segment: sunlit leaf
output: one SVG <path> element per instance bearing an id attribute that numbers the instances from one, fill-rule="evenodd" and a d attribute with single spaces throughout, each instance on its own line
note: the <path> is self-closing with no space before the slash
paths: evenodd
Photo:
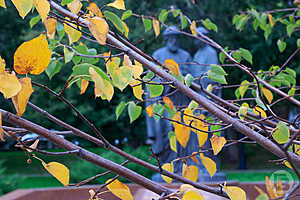
<path id="1" fill-rule="evenodd" d="M 124 0 L 116 0 L 112 3 L 107 4 L 107 6 L 109 6 L 122 10 L 126 10 Z"/>
<path id="2" fill-rule="evenodd" d="M 197 36 L 196 27 L 197 29 L 196 24 L 195 20 L 194 22 L 193 20 L 191 26 L 190 24 L 190 29 L 193 35 L 196 36 Z"/>
<path id="3" fill-rule="evenodd" d="M 21 84 L 18 79 L 14 74 L 10 74 L 6 72 L 2 72 L 1 74 L 0 72 L 0 91 L 4 96 L 6 98 L 10 98 L 16 95 L 20 91 L 22 87 Z"/>
<path id="4" fill-rule="evenodd" d="M 33 0 L 33 4 L 37 10 L 41 17 L 42 21 L 44 21 L 47 17 L 50 10 L 50 4 L 48 0 Z"/>
<path id="5" fill-rule="evenodd" d="M 5 68 L 6 64 L 4 59 L 2 59 L 1 55 L 0 58 L 0 73 L 4 72 L 5 70 Z"/>
<path id="6" fill-rule="evenodd" d="M 30 97 L 34 90 L 33 90 L 31 82 L 31 78 L 27 77 L 20 79 L 20 82 L 22 86 L 22 88 L 21 90 L 16 96 L 12 97 L 12 100 L 18 116 L 22 116 L 26 109 L 27 103 Z"/>
<path id="7" fill-rule="evenodd" d="M 204 200 L 204 199 L 200 192 L 192 191 L 189 191 L 185 192 L 185 193 L 182 199 L 183 200 Z"/>
<path id="8" fill-rule="evenodd" d="M 11 0 L 15 6 L 20 16 L 24 19 L 27 14 L 29 13 L 32 8 L 33 4 L 33 0 Z"/>
<path id="9" fill-rule="evenodd" d="M 272 135 L 273 139 L 280 144 L 283 144 L 288 142 L 289 141 L 290 133 L 288 127 L 284 123 L 280 121 L 277 125 L 275 129 L 274 129 L 275 131 Z"/>
<path id="10" fill-rule="evenodd" d="M 264 95 L 268 101 L 269 104 L 271 104 L 273 99 L 273 95 L 271 91 L 263 87 L 262 86 L 262 91 Z"/>
<path id="11" fill-rule="evenodd" d="M 133 77 L 136 79 L 140 78 L 140 76 L 143 72 L 143 68 L 142 65 L 132 65 L 130 66 L 133 73 Z"/>
<path id="12" fill-rule="evenodd" d="M 93 1 L 92 4 L 91 2 L 87 8 L 90 12 L 92 14 L 95 16 L 102 18 L 103 16 L 102 12 L 101 11 L 98 7 Z"/>
<path id="13" fill-rule="evenodd" d="M 214 154 L 215 155 L 216 155 L 221 151 L 223 147 L 226 143 L 227 142 L 225 138 L 223 137 L 218 137 L 220 136 L 213 135 L 210 139 L 212 147 Z"/>
<path id="14" fill-rule="evenodd" d="M 132 10 L 128 10 L 126 11 L 122 14 L 122 15 L 121 19 L 124 20 L 132 16 Z"/>
<path id="15" fill-rule="evenodd" d="M 152 21 L 149 19 L 142 17 L 142 19 L 145 31 L 146 32 L 152 29 Z"/>
<path id="16" fill-rule="evenodd" d="M 255 114 L 265 118 L 267 118 L 267 116 L 264 110 L 258 106 L 255 106 L 253 109 L 253 113 L 255 113 Z"/>
<path id="17" fill-rule="evenodd" d="M 71 3 L 67 4 L 67 6 L 72 13 L 76 14 L 80 13 L 79 12 L 82 7 L 82 2 L 81 4 L 80 0 L 73 0 Z"/>
<path id="18" fill-rule="evenodd" d="M 49 39 L 54 39 L 56 29 L 57 21 L 55 18 L 46 18 L 45 22 L 44 20 L 44 24 L 45 26 L 47 31 L 47 35 Z"/>
<path id="19" fill-rule="evenodd" d="M 6 8 L 5 0 L 0 0 L 0 6 L 4 8 Z"/>
<path id="20" fill-rule="evenodd" d="M 137 119 L 140 115 L 142 110 L 142 107 L 141 106 L 137 106 L 134 102 L 129 102 L 128 107 L 128 112 L 130 119 L 130 123 L 131 123 Z"/>
<path id="21" fill-rule="evenodd" d="M 175 134 L 173 131 L 170 131 L 168 134 L 169 141 L 171 150 L 174 150 L 172 151 L 177 152 L 177 142 Z"/>
<path id="22" fill-rule="evenodd" d="M 15 52 L 14 57 L 14 69 L 17 73 L 21 74 L 25 74 L 30 73 L 36 75 L 40 74 L 45 71 L 45 70 L 50 62 L 51 56 L 51 52 L 48 45 L 45 34 L 43 32 L 41 35 L 29 41 L 23 43 L 19 46 Z"/>
<path id="23" fill-rule="evenodd" d="M 247 200 L 246 194 L 244 190 L 236 186 L 224 186 L 224 189 L 227 194 L 231 200 Z"/>
<path id="24" fill-rule="evenodd" d="M 174 122 L 173 123 L 174 127 L 174 131 L 177 139 L 180 144 L 185 148 L 187 144 L 190 137 L 190 127 L 185 126 L 181 124 Z M 181 113 L 179 112 L 177 112 L 172 119 L 176 121 L 181 122 Z"/>
<path id="25" fill-rule="evenodd" d="M 105 19 L 98 17 L 88 18 L 89 23 L 88 28 L 89 26 L 89 29 L 95 38 L 98 42 L 99 44 L 104 45 L 106 44 L 106 41 L 107 35 L 109 31 L 109 27 Z"/>
<path id="26" fill-rule="evenodd" d="M 71 27 L 64 23 L 64 29 L 68 36 L 69 40 L 69 44 L 71 44 L 78 41 L 80 38 L 82 34 L 82 33 L 74 28 Z M 66 19 L 68 19 L 67 17 Z"/>
<path id="27" fill-rule="evenodd" d="M 52 162 L 48 163 L 48 164 L 42 161 L 42 164 L 47 171 L 52 175 L 65 186 L 68 186 L 69 184 L 69 169 L 64 165 L 60 163 L 56 162 Z"/>
<path id="28" fill-rule="evenodd" d="M 174 173 L 174 167 L 172 161 L 171 163 L 167 163 L 163 164 L 162 169 L 163 169 L 169 172 Z M 161 175 L 164 181 L 166 181 L 168 184 L 172 183 L 172 178 L 162 175 Z"/>
<path id="29" fill-rule="evenodd" d="M 41 19 L 40 15 L 38 15 L 36 16 L 31 18 L 30 22 L 29 20 L 30 28 L 33 28 Z"/>
<path id="30" fill-rule="evenodd" d="M 131 193 L 129 188 L 123 183 L 116 179 L 106 186 L 109 190 L 109 191 L 122 200 L 133 200 L 133 197 Z M 108 183 L 113 179 L 109 179 L 105 182 Z"/>
<path id="31" fill-rule="evenodd" d="M 217 169 L 216 168 L 216 164 L 211 158 L 207 157 L 205 157 L 203 153 L 200 153 L 200 157 L 203 164 L 207 170 L 211 177 L 215 174 Z"/>
<path id="32" fill-rule="evenodd" d="M 159 21 L 153 18 L 152 23 L 156 38 L 157 37 L 158 37 L 160 33 L 160 25 Z"/>
<path id="33" fill-rule="evenodd" d="M 81 89 L 80 94 L 84 94 L 89 84 L 89 81 L 85 80 L 86 79 L 81 79 L 81 88 L 80 86 Z"/>
<path id="34" fill-rule="evenodd" d="M 199 147 L 203 146 L 205 144 L 208 137 L 208 133 L 204 131 L 208 131 L 209 127 L 203 122 L 201 120 L 197 120 L 194 124 L 195 124 L 197 129 L 198 129 L 200 130 L 195 130 L 195 131 L 197 134 L 198 139 Z M 203 119 L 206 117 L 204 115 L 200 115 L 199 117 L 198 115 L 198 118 Z"/>
<path id="35" fill-rule="evenodd" d="M 164 87 L 162 85 L 152 84 L 146 84 L 146 86 L 150 94 L 150 98 L 156 97 L 161 95 L 163 91 Z M 153 81 L 152 83 L 154 83 Z"/>
<path id="36" fill-rule="evenodd" d="M 177 77 L 179 74 L 179 65 L 176 63 L 177 62 L 171 59 L 166 59 L 164 62 L 164 63 L 170 71 L 172 71 Z"/>
<path id="37" fill-rule="evenodd" d="M 183 164 L 182 169 L 182 177 L 183 177 L 192 181 L 196 182 L 198 178 L 198 169 L 196 165 L 192 165 L 188 166 L 185 164 Z"/>

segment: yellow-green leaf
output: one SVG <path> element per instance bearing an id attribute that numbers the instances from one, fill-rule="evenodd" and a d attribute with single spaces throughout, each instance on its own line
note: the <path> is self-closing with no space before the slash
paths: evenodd
<path id="1" fill-rule="evenodd" d="M 221 151 L 223 147 L 226 143 L 227 142 L 225 138 L 223 137 L 218 137 L 220 136 L 213 135 L 210 139 L 212 147 L 214 154 L 215 155 L 216 155 Z"/>
<path id="2" fill-rule="evenodd" d="M 18 93 L 21 89 L 22 88 L 21 84 L 18 79 L 14 74 L 10 74 L 5 72 L 1 72 L 3 73 L 0 73 L 0 91 L 4 96 L 6 98 L 10 98 L 18 94 Z"/>
<path id="3" fill-rule="evenodd" d="M 44 22 L 45 28 L 46 26 L 47 35 L 49 39 L 54 39 L 55 34 L 56 30 L 57 20 L 54 18 L 46 18 L 46 20 Z"/>
<path id="4" fill-rule="evenodd" d="M 203 196 L 199 193 L 201 192 L 191 191 L 192 190 L 185 192 L 184 196 L 183 196 L 182 200 L 204 200 Z"/>
<path id="5" fill-rule="evenodd" d="M 170 131 L 168 134 L 169 141 L 171 150 L 174 150 L 172 151 L 177 152 L 177 142 L 175 134 L 173 131 Z"/>
<path id="6" fill-rule="evenodd" d="M 200 153 L 200 157 L 203 164 L 207 170 L 211 177 L 215 174 L 217 169 L 216 168 L 216 163 L 211 159 L 209 157 L 205 157 L 203 153 Z"/>
<path id="7" fill-rule="evenodd" d="M 15 52 L 14 57 L 14 69 L 17 73 L 21 74 L 25 74 L 30 73 L 36 75 L 40 74 L 45 71 L 47 67 L 50 62 L 51 56 L 51 52 L 48 45 L 45 34 L 43 32 L 41 35 L 29 41 L 23 43 L 19 46 Z"/>
<path id="8" fill-rule="evenodd" d="M 5 70 L 5 68 L 6 64 L 4 59 L 2 59 L 1 55 L 0 58 L 0 73 L 4 72 Z"/>
<path id="9" fill-rule="evenodd" d="M 286 125 L 282 122 L 280 121 L 277 125 L 275 129 L 274 128 L 275 132 L 272 135 L 273 139 L 280 144 L 283 144 L 288 142 L 290 135 L 289 129 L 288 129 L 287 125 Z"/>
<path id="10" fill-rule="evenodd" d="M 255 114 L 265 118 L 267 118 L 267 116 L 265 112 L 261 107 L 257 106 L 256 105 L 253 109 L 253 113 L 255 113 Z"/>
<path id="11" fill-rule="evenodd" d="M 126 10 L 124 0 L 116 0 L 112 3 L 107 4 L 107 6 L 113 7 L 121 10 Z"/>
<path id="12" fill-rule="evenodd" d="M 42 161 L 42 164 L 47 171 L 52 175 L 65 186 L 68 186 L 69 184 L 69 169 L 64 165 L 60 163 L 56 162 L 52 162 L 48 163 L 48 164 Z"/>
<path id="13" fill-rule="evenodd" d="M 243 103 L 240 107 L 238 113 L 239 118 L 242 120 L 244 120 L 246 115 L 247 115 L 247 113 L 249 106 L 247 103 Z"/>
<path id="14" fill-rule="evenodd" d="M 15 6 L 20 16 L 24 19 L 27 14 L 29 13 L 32 8 L 33 4 L 33 1 L 31 0 L 11 0 Z"/>
<path id="15" fill-rule="evenodd" d="M 293 170 L 292 166 L 291 165 L 288 161 L 284 160 L 283 163 L 285 166 Z"/>
<path id="16" fill-rule="evenodd" d="M 160 25 L 159 21 L 153 18 L 152 22 L 154 31 L 155 32 L 155 36 L 158 37 L 160 33 Z"/>
<path id="17" fill-rule="evenodd" d="M 27 77 L 20 79 L 20 82 L 22 86 L 22 88 L 21 90 L 16 96 L 12 97 L 12 100 L 18 116 L 22 116 L 26 109 L 27 103 L 28 102 L 30 97 L 34 90 L 33 90 L 31 82 L 31 78 Z"/>
<path id="18" fill-rule="evenodd" d="M 98 42 L 99 44 L 104 45 L 106 44 L 106 41 L 107 35 L 109 31 L 109 27 L 105 19 L 98 17 L 88 18 L 89 23 L 88 27 L 92 34 Z"/>
<path id="19" fill-rule="evenodd" d="M 64 29 L 68 36 L 69 40 L 69 44 L 71 44 L 78 41 L 80 38 L 82 34 L 82 33 L 74 28 L 71 27 L 64 23 Z M 70 18 L 66 18 L 67 20 Z"/>
<path id="20" fill-rule="evenodd" d="M 196 36 L 197 36 L 196 27 L 197 29 L 196 24 L 195 20 L 194 22 L 193 20 L 191 26 L 190 24 L 190 29 L 193 35 Z"/>
<path id="21" fill-rule="evenodd" d="M 133 197 L 131 193 L 129 188 L 123 183 L 116 179 L 106 186 L 109 190 L 109 191 L 122 200 L 133 200 Z M 110 179 L 105 182 L 107 183 L 109 182 L 113 179 Z"/>
<path id="22" fill-rule="evenodd" d="M 71 3 L 67 4 L 67 6 L 71 12 L 77 15 L 82 7 L 82 2 L 81 4 L 80 0 L 73 0 Z"/>
<path id="23" fill-rule="evenodd" d="M 166 59 L 164 62 L 164 63 L 170 71 L 172 71 L 177 77 L 179 74 L 179 65 L 176 63 L 177 62 L 171 59 Z"/>
<path id="24" fill-rule="evenodd" d="M 139 79 L 141 74 L 143 73 L 143 69 L 142 65 L 132 65 L 130 66 L 133 73 L 133 77 L 136 79 Z"/>
<path id="25" fill-rule="evenodd" d="M 198 178 L 198 170 L 197 166 L 193 165 L 187 166 L 184 162 L 182 169 L 182 177 L 183 177 L 192 181 L 196 182 Z"/>
<path id="26" fill-rule="evenodd" d="M 170 163 L 166 163 L 162 166 L 162 170 L 163 169 L 169 172 L 174 173 L 174 167 L 172 162 Z M 172 183 L 172 178 L 162 175 L 161 175 L 164 180 L 169 184 Z"/>
<path id="27" fill-rule="evenodd" d="M 190 128 L 181 124 L 173 122 L 174 127 L 174 131 L 177 139 L 180 144 L 185 148 L 188 142 L 190 135 Z M 180 112 L 178 112 L 174 115 L 173 120 L 180 122 L 181 122 L 181 116 Z"/>
<path id="28" fill-rule="evenodd" d="M 273 99 L 273 95 L 271 91 L 263 87 L 262 86 L 262 91 L 267 100 L 269 104 L 271 104 Z"/>
<path id="29" fill-rule="evenodd" d="M 0 0 L 0 6 L 4 8 L 6 8 L 5 0 Z"/>
<path id="30" fill-rule="evenodd" d="M 142 96 L 144 93 L 144 89 L 143 91 L 142 86 L 138 80 L 134 79 L 132 81 L 131 79 L 130 86 L 132 87 L 133 93 L 136 98 L 140 100 L 143 100 Z"/>
<path id="31" fill-rule="evenodd" d="M 246 194 L 244 190 L 238 187 L 234 186 L 224 186 L 224 189 L 231 200 L 247 200 Z"/>
<path id="32" fill-rule="evenodd" d="M 39 14 L 41 17 L 42 21 L 44 21 L 47 17 L 50 10 L 50 2 L 49 4 L 48 0 L 33 0 L 33 4 L 37 10 Z"/>

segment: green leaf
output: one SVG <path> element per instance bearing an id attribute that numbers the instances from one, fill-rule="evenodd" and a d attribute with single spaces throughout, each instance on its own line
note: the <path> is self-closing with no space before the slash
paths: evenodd
<path id="1" fill-rule="evenodd" d="M 267 40 L 272 31 L 272 28 L 270 24 L 267 24 L 265 29 L 264 34 L 265 40 Z"/>
<path id="2" fill-rule="evenodd" d="M 61 23 L 57 23 L 56 29 L 59 36 L 59 41 L 63 38 L 65 34 L 64 27 Z"/>
<path id="3" fill-rule="evenodd" d="M 264 193 L 265 194 L 260 194 L 258 197 L 257 196 L 255 200 L 269 200 L 268 195 Z"/>
<path id="4" fill-rule="evenodd" d="M 277 42 L 277 44 L 278 48 L 281 53 L 286 49 L 286 44 L 287 46 L 286 42 L 285 42 L 281 39 L 280 38 Z"/>
<path id="5" fill-rule="evenodd" d="M 64 6 L 74 1 L 75 0 L 62 0 L 61 3 L 62 6 Z"/>
<path id="6" fill-rule="evenodd" d="M 176 9 L 172 10 L 173 17 L 177 18 L 176 17 L 181 13 L 181 10 L 179 9 Z"/>
<path id="7" fill-rule="evenodd" d="M 154 113 L 157 113 L 159 115 L 163 115 L 165 108 L 162 104 L 156 103 L 153 104 L 153 109 Z M 153 116 L 155 120 L 159 120 L 161 118 L 155 114 Z"/>
<path id="8" fill-rule="evenodd" d="M 203 22 L 202 20 L 202 24 L 206 27 L 205 28 L 209 30 L 215 30 L 213 31 L 218 32 L 218 27 L 212 22 L 211 21 L 209 18 L 206 18 Z"/>
<path id="9" fill-rule="evenodd" d="M 126 107 L 126 103 L 123 101 L 121 101 L 117 107 L 115 112 L 117 121 L 119 117 L 121 115 L 123 111 Z"/>
<path id="10" fill-rule="evenodd" d="M 115 27 L 122 33 L 124 33 L 125 29 L 124 24 L 123 24 L 121 19 L 114 13 L 109 11 L 104 11 L 104 14 L 105 18 L 112 22 Z"/>
<path id="11" fill-rule="evenodd" d="M 289 24 L 286 28 L 288 36 L 291 37 L 291 36 L 294 31 L 294 30 L 297 26 L 294 24 Z"/>
<path id="12" fill-rule="evenodd" d="M 237 99 L 240 99 L 241 95 L 238 87 L 235 91 L 235 95 Z"/>
<path id="13" fill-rule="evenodd" d="M 123 13 L 121 19 L 124 20 L 125 20 L 130 17 L 132 16 L 132 10 L 128 10 L 124 12 Z"/>
<path id="14" fill-rule="evenodd" d="M 210 127 L 210 131 L 216 131 L 220 129 L 222 127 L 219 125 L 211 125 Z M 220 131 L 218 132 L 217 132 L 212 133 L 218 136 L 221 136 L 221 132 Z"/>
<path id="15" fill-rule="evenodd" d="M 161 23 L 164 23 L 167 18 L 168 14 L 168 11 L 165 9 L 164 9 L 160 12 L 159 17 L 160 18 L 158 18 Z"/>
<path id="16" fill-rule="evenodd" d="M 220 52 L 219 55 L 219 59 L 222 64 L 224 64 L 224 63 L 226 56 L 223 52 Z"/>
<path id="17" fill-rule="evenodd" d="M 190 108 L 192 110 L 196 109 L 198 106 L 199 104 L 195 101 L 193 100 L 189 103 L 188 108 Z"/>
<path id="18" fill-rule="evenodd" d="M 249 86 L 248 84 L 250 83 L 246 80 L 245 80 L 243 81 L 242 81 L 241 85 L 238 89 L 239 93 L 242 99 L 244 96 L 244 95 L 246 92 Z"/>
<path id="19" fill-rule="evenodd" d="M 74 52 L 67 49 L 69 48 L 65 47 L 64 48 L 64 53 L 65 63 L 67 63 L 71 61 L 74 55 Z"/>
<path id="20" fill-rule="evenodd" d="M 134 102 L 129 102 L 128 107 L 128 112 L 130 119 L 130 123 L 131 123 L 137 119 L 140 115 L 142 110 L 142 107 L 141 106 L 137 106 Z"/>
<path id="21" fill-rule="evenodd" d="M 236 52 L 235 50 L 232 54 L 233 58 L 239 63 L 240 63 L 242 58 L 241 53 L 238 49 Z"/>
<path id="22" fill-rule="evenodd" d="M 208 78 L 218 83 L 225 84 L 227 84 L 227 82 L 224 75 L 217 74 L 209 70 L 207 74 L 208 74 Z"/>
<path id="23" fill-rule="evenodd" d="M 274 128 L 275 132 L 272 135 L 273 139 L 280 144 L 283 144 L 288 142 L 289 141 L 290 133 L 288 128 L 284 123 L 280 121 L 277 125 L 275 129 Z"/>
<path id="24" fill-rule="evenodd" d="M 194 77 L 190 74 L 187 74 L 185 77 L 185 83 L 189 88 L 194 80 Z"/>
<path id="25" fill-rule="evenodd" d="M 161 95 L 163 91 L 164 87 L 162 85 L 146 84 L 146 86 L 148 90 L 150 93 L 150 98 L 156 97 Z M 154 83 L 156 82 L 151 82 Z"/>
<path id="26" fill-rule="evenodd" d="M 142 19 L 144 25 L 145 31 L 146 32 L 152 29 L 152 20 L 143 18 Z"/>
<path id="27" fill-rule="evenodd" d="M 143 81 L 148 82 L 146 81 L 150 81 L 154 76 L 154 73 L 151 71 L 150 71 L 143 77 Z"/>
<path id="28" fill-rule="evenodd" d="M 34 28 L 32 27 L 37 24 L 40 20 L 41 19 L 40 15 L 38 15 L 36 16 L 31 18 L 30 23 L 29 21 L 30 27 L 30 28 Z"/>
<path id="29" fill-rule="evenodd" d="M 181 25 L 181 29 L 185 29 L 187 27 L 188 23 L 187 19 L 186 18 L 183 14 L 180 15 Z"/>
<path id="30" fill-rule="evenodd" d="M 242 48 L 238 49 L 240 50 L 241 54 L 242 57 L 250 63 L 252 64 L 252 56 L 251 52 L 246 49 Z"/>
<path id="31" fill-rule="evenodd" d="M 49 78 L 51 80 L 53 76 L 59 72 L 60 72 L 61 68 L 62 68 L 63 64 L 57 60 L 52 60 L 48 66 L 45 71 Z"/>
<path id="32" fill-rule="evenodd" d="M 295 93 L 296 90 L 293 86 L 288 92 L 289 97 L 290 96 L 293 96 Z"/>
<path id="33" fill-rule="evenodd" d="M 298 39 L 297 40 L 297 48 L 299 48 L 300 46 L 300 38 Z"/>
<path id="34" fill-rule="evenodd" d="M 211 71 L 218 75 L 227 75 L 227 74 L 224 70 L 220 65 L 212 64 L 210 64 L 210 71 Z"/>

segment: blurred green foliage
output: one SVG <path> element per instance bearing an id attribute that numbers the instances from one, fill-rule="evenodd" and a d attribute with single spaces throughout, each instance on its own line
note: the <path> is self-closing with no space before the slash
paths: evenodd
<path id="1" fill-rule="evenodd" d="M 24 177 L 17 174 L 8 174 L 10 175 L 5 174 L 6 172 L 6 168 L 3 166 L 4 160 L 1 160 L 0 163 L 0 196 L 4 194 L 14 190 L 18 188 L 22 183 L 24 181 Z"/>

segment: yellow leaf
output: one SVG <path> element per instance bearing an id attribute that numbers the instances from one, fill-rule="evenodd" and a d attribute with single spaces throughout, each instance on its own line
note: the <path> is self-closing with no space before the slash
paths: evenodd
<path id="1" fill-rule="evenodd" d="M 106 186 L 109 190 L 111 192 L 116 196 L 122 200 L 133 200 L 133 197 L 131 193 L 129 188 L 123 183 L 116 179 L 117 180 L 115 180 Z M 113 179 L 110 179 L 105 182 L 107 183 L 109 182 Z"/>
<path id="2" fill-rule="evenodd" d="M 203 164 L 207 170 L 211 177 L 215 174 L 217 169 L 216 168 L 216 163 L 211 159 L 209 157 L 205 157 L 203 153 L 200 153 L 200 157 Z"/>
<path id="3" fill-rule="evenodd" d="M 300 155 L 300 145 L 298 145 L 294 144 L 295 153 L 299 155 Z"/>
<path id="4" fill-rule="evenodd" d="M 6 8 L 5 0 L 0 0 L 0 6 L 4 8 Z"/>
<path id="5" fill-rule="evenodd" d="M 270 105 L 273 99 L 273 95 L 271 91 L 263 87 L 262 86 L 262 91 L 264 95 L 268 101 L 268 102 Z"/>
<path id="6" fill-rule="evenodd" d="M 4 141 L 4 136 L 3 138 L 4 133 L 4 129 L 2 127 L 2 114 L 0 111 L 0 137 L 1 141 Z"/>
<path id="7" fill-rule="evenodd" d="M 220 136 L 213 135 L 210 139 L 212 147 L 214 154 L 215 155 L 216 155 L 221 151 L 223 147 L 226 143 L 227 142 L 225 138 L 223 137 L 218 137 Z"/>
<path id="8" fill-rule="evenodd" d="M 55 34 L 56 30 L 57 20 L 54 18 L 46 18 L 46 20 L 44 22 L 45 28 L 46 26 L 47 35 L 49 39 L 54 39 Z"/>
<path id="9" fill-rule="evenodd" d="M 131 67 L 133 73 L 133 77 L 136 79 L 140 78 L 140 76 L 143 72 L 143 67 L 140 65 L 133 65 L 129 66 Z"/>
<path id="10" fill-rule="evenodd" d="M 28 147 L 32 148 L 30 149 L 27 149 L 28 152 L 33 152 L 33 150 L 30 150 L 33 149 L 37 149 L 38 143 L 39 143 L 39 139 L 36 139 L 33 144 Z"/>
<path id="11" fill-rule="evenodd" d="M 185 192 L 185 193 L 182 199 L 183 200 L 204 200 L 203 196 L 199 193 L 201 192 L 192 191 L 189 191 Z"/>
<path id="12" fill-rule="evenodd" d="M 284 160 L 283 163 L 285 166 L 291 169 L 293 169 L 291 165 L 288 161 Z"/>
<path id="13" fill-rule="evenodd" d="M 174 173 L 174 167 L 172 162 L 170 163 L 166 163 L 162 166 L 162 170 L 163 169 L 169 172 Z M 172 183 L 172 178 L 162 175 L 162 177 L 168 184 Z"/>
<path id="14" fill-rule="evenodd" d="M 166 59 L 164 62 L 164 63 L 170 71 L 172 71 L 177 77 L 179 74 L 179 66 L 174 60 L 170 59 Z"/>
<path id="15" fill-rule="evenodd" d="M 136 60 L 134 60 L 135 65 L 143 66 L 142 65 L 142 64 Z"/>
<path id="16" fill-rule="evenodd" d="M 123 63 L 124 66 L 131 66 L 132 64 L 132 63 L 128 55 L 124 54 Z"/>
<path id="17" fill-rule="evenodd" d="M 267 118 L 267 116 L 264 110 L 258 106 L 255 106 L 253 109 L 253 113 L 255 113 L 255 114 L 265 118 Z"/>
<path id="18" fill-rule="evenodd" d="M 102 18 L 103 16 L 102 12 L 101 11 L 96 4 L 92 2 L 92 4 L 91 2 L 87 8 L 90 12 L 92 14 L 95 16 Z"/>
<path id="19" fill-rule="evenodd" d="M 89 84 L 89 81 L 85 80 L 86 79 L 81 79 L 81 89 L 80 94 L 84 94 Z"/>
<path id="20" fill-rule="evenodd" d="M 142 86 L 138 80 L 132 79 L 130 83 L 131 88 L 132 86 L 133 93 L 136 98 L 140 100 L 143 100 L 142 96 L 144 93 L 144 89 L 143 91 Z"/>
<path id="21" fill-rule="evenodd" d="M 80 0 L 73 0 L 71 3 L 67 4 L 67 6 L 71 12 L 77 15 L 82 7 L 82 2 L 81 4 Z"/>
<path id="22" fill-rule="evenodd" d="M 149 117 L 153 117 L 153 106 L 151 105 L 146 108 L 146 113 L 147 113 Z"/>
<path id="23" fill-rule="evenodd" d="M 27 103 L 30 97 L 34 90 L 33 90 L 31 82 L 31 78 L 28 77 L 20 79 L 20 82 L 22 86 L 22 88 L 21 90 L 16 96 L 12 97 L 12 100 L 18 116 L 22 116 L 26 109 Z"/>
<path id="24" fill-rule="evenodd" d="M 174 104 L 170 98 L 168 97 L 163 97 L 163 101 L 172 111 L 176 111 Z"/>
<path id="25" fill-rule="evenodd" d="M 182 177 L 183 177 L 192 181 L 196 182 L 198 178 L 198 170 L 197 166 L 193 165 L 187 166 L 184 162 L 182 169 Z"/>
<path id="26" fill-rule="evenodd" d="M 247 103 L 243 103 L 240 107 L 238 113 L 239 118 L 242 120 L 244 120 L 246 115 L 247 115 L 248 110 L 249 106 Z"/>
<path id="27" fill-rule="evenodd" d="M 124 26 L 125 31 L 124 29 L 124 35 L 125 35 L 127 39 L 128 37 L 129 31 L 129 27 L 127 25 L 123 20 L 122 23 Z"/>
<path id="28" fill-rule="evenodd" d="M 2 59 L 1 55 L 0 58 L 0 73 L 4 72 L 5 70 L 5 68 L 6 64 L 4 59 Z"/>
<path id="29" fill-rule="evenodd" d="M 88 18 L 89 23 L 88 27 L 92 34 L 98 42 L 99 44 L 104 45 L 106 44 L 106 41 L 107 35 L 109 31 L 109 27 L 107 23 L 103 18 L 98 17 Z"/>
<path id="30" fill-rule="evenodd" d="M 192 158 L 193 162 L 197 163 L 198 165 L 199 163 L 199 161 L 196 156 L 198 155 L 198 152 L 193 152 L 192 155 L 191 160 Z"/>
<path id="31" fill-rule="evenodd" d="M 173 122 L 174 127 L 174 131 L 177 139 L 180 144 L 185 148 L 188 142 L 190 135 L 190 128 L 181 124 Z M 174 115 L 173 120 L 180 122 L 181 122 L 181 116 L 180 112 L 178 112 Z"/>
<path id="32" fill-rule="evenodd" d="M 196 122 L 192 124 L 195 124 L 197 129 L 200 129 L 195 131 L 197 134 L 198 139 L 199 147 L 203 146 L 205 144 L 208 137 L 208 133 L 203 131 L 209 131 L 208 130 L 208 126 L 205 123 L 200 120 L 196 120 L 198 121 L 194 121 Z M 205 117 L 204 115 L 200 115 L 199 117 L 200 119 L 204 119 Z M 201 130 L 202 130 L 202 131 L 198 131 Z"/>
<path id="33" fill-rule="evenodd" d="M 14 74 L 10 74 L 5 72 L 1 72 L 3 73 L 0 73 L 0 91 L 4 96 L 6 98 L 10 98 L 18 94 L 18 93 L 21 89 L 22 88 L 21 84 L 18 79 Z"/>
<path id="34" fill-rule="evenodd" d="M 65 186 L 68 186 L 69 184 L 69 169 L 64 165 L 60 163 L 56 162 L 52 162 L 48 163 L 48 164 L 42 161 L 42 164 L 47 171 L 52 175 Z"/>
<path id="35" fill-rule="evenodd" d="M 45 34 L 43 32 L 41 35 L 29 41 L 23 43 L 19 46 L 15 52 L 14 57 L 14 69 L 17 73 L 21 74 L 25 74 L 30 73 L 36 75 L 40 74 L 45 71 L 47 67 L 50 62 L 51 56 L 51 52 L 48 45 Z"/>
<path id="36" fill-rule="evenodd" d="M 103 100 L 107 99 L 109 101 L 112 99 L 114 92 L 113 86 L 111 85 L 110 81 L 107 80 L 102 78 L 95 70 L 94 68 L 90 67 L 89 70 L 89 72 L 93 81 L 95 82 L 95 95 L 97 98 L 97 94 L 101 94 L 100 95 Z"/>
<path id="37" fill-rule="evenodd" d="M 31 0 L 11 0 L 15 6 L 20 16 L 24 19 L 27 14 L 29 13 L 32 8 L 33 4 L 33 1 Z"/>
<path id="38" fill-rule="evenodd" d="M 224 186 L 224 189 L 231 200 L 247 200 L 246 194 L 244 190 L 238 187 L 234 186 Z"/>
<path id="39" fill-rule="evenodd" d="M 48 1 L 49 0 L 33 0 L 33 4 L 37 10 L 39 14 L 41 17 L 42 21 L 44 21 L 47 17 L 50 10 L 50 5 Z"/>
<path id="40" fill-rule="evenodd" d="M 194 118 L 189 116 L 193 116 L 193 110 L 192 112 L 191 108 L 187 107 L 184 111 L 183 120 L 185 124 L 190 125 L 191 122 L 194 121 Z"/>
<path id="41" fill-rule="evenodd" d="M 275 26 L 274 25 L 274 22 L 271 14 L 269 13 L 267 14 L 271 27 Z"/>
<path id="42" fill-rule="evenodd" d="M 155 32 L 155 36 L 158 37 L 160 33 L 160 25 L 159 21 L 153 18 L 152 22 L 154 31 Z"/>
<path id="43" fill-rule="evenodd" d="M 124 0 L 116 0 L 112 3 L 107 4 L 107 6 L 114 7 L 121 10 L 126 10 Z"/>
<path id="44" fill-rule="evenodd" d="M 195 20 L 194 22 L 193 20 L 191 26 L 190 24 L 190 29 L 193 35 L 196 36 L 197 36 L 196 27 L 197 29 L 196 24 Z"/>
<path id="45" fill-rule="evenodd" d="M 82 34 L 81 32 L 71 27 L 64 23 L 64 28 L 66 33 L 67 33 L 69 40 L 69 44 L 71 44 L 78 41 L 80 38 Z M 68 19 L 70 18 L 65 18 Z"/>
<path id="46" fill-rule="evenodd" d="M 273 199 L 277 198 L 276 197 L 275 193 L 276 193 L 275 187 L 272 182 L 271 182 L 267 176 L 265 178 L 266 185 L 266 189 L 268 193 L 270 198 Z"/>

